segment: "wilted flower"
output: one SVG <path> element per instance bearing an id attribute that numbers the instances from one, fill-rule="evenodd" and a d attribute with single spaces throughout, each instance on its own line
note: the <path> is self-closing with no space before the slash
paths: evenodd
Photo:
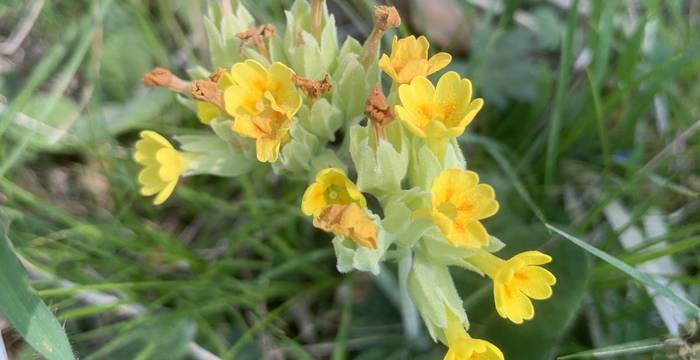
<path id="1" fill-rule="evenodd" d="M 357 203 L 352 202 L 346 205 L 344 204 L 335 204 L 329 205 L 323 208 L 318 217 L 315 217 L 313 221 L 314 226 L 325 231 L 342 235 L 353 240 L 356 244 L 373 249 L 377 249 L 377 226 Z"/>
<path id="2" fill-rule="evenodd" d="M 542 265 L 551 262 L 551 257 L 538 251 L 527 251 L 516 255 L 508 260 L 501 259 L 483 250 L 466 259 L 494 281 L 493 291 L 496 309 L 499 315 L 510 320 L 515 323 L 519 324 L 534 317 L 534 309 L 530 299 L 543 300 L 549 298 L 552 294 L 551 286 L 556 283 L 556 278 L 551 272 L 538 265 Z"/>
<path id="3" fill-rule="evenodd" d="M 256 139 L 256 151 L 258 160 L 264 162 L 272 162 L 277 159 L 281 146 L 287 139 L 291 119 L 296 113 L 302 104 L 302 100 L 291 79 L 294 73 L 290 68 L 281 63 L 275 62 L 267 69 L 254 60 L 247 60 L 233 66 L 230 74 L 233 84 L 225 89 L 224 96 L 225 111 L 235 118 L 231 129 L 241 135 Z"/>
<path id="4" fill-rule="evenodd" d="M 400 39 L 394 36 L 392 42 L 392 50 L 390 56 L 383 54 L 379 61 L 379 67 L 391 77 L 397 85 L 410 83 L 412 79 L 420 76 L 425 77 L 438 71 L 448 65 L 451 60 L 451 55 L 444 52 L 437 53 L 428 59 L 429 42 L 423 35 L 418 38 L 412 35 L 408 37 Z"/>
<path id="5" fill-rule="evenodd" d="M 196 113 L 199 120 L 204 124 L 209 124 L 212 120 L 220 115 L 222 110 L 221 108 L 221 104 L 217 104 L 205 101 L 198 101 Z M 209 80 L 217 84 L 218 89 L 222 91 L 226 89 L 227 87 L 232 85 L 232 81 L 230 75 L 224 69 L 220 69 L 209 75 Z"/>
<path id="6" fill-rule="evenodd" d="M 141 139 L 137 141 L 135 145 L 136 151 L 133 156 L 135 161 L 144 166 L 138 176 L 138 180 L 141 185 L 141 194 L 145 196 L 149 196 L 157 194 L 153 202 L 156 206 L 162 203 L 170 196 L 174 189 L 181 174 L 187 170 L 187 161 L 184 156 L 171 145 L 167 140 L 156 132 L 147 130 L 140 133 Z"/>
<path id="7" fill-rule="evenodd" d="M 440 229 L 447 240 L 454 246 L 470 248 L 478 248 L 488 244 L 489 238 L 486 230 L 479 221 L 495 214 L 499 207 L 493 188 L 486 184 L 479 184 L 479 177 L 475 172 L 458 169 L 449 169 L 441 172 L 433 182 L 431 189 L 431 213 L 433 220 Z"/>

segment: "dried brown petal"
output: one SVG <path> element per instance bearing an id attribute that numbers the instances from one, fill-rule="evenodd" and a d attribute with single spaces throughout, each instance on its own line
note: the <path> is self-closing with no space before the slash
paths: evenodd
<path id="1" fill-rule="evenodd" d="M 330 90 L 332 86 L 330 77 L 327 73 L 321 81 L 317 81 L 308 79 L 295 75 L 292 76 L 292 82 L 312 101 L 314 101 Z"/>
<path id="2" fill-rule="evenodd" d="M 274 25 L 270 24 L 264 24 L 258 27 L 254 27 L 246 31 L 235 34 L 241 41 L 240 50 L 243 54 L 245 46 L 253 46 L 263 55 L 269 58 L 269 53 L 265 43 L 265 39 L 275 36 L 277 31 Z"/>
<path id="3" fill-rule="evenodd" d="M 191 94 L 193 98 L 197 100 L 206 102 L 211 103 L 219 107 L 222 107 L 222 97 L 219 91 L 217 83 L 209 80 L 196 80 L 192 82 Z"/>
<path id="4" fill-rule="evenodd" d="M 388 104 L 386 98 L 380 88 L 379 84 L 375 84 L 365 103 L 364 114 L 375 123 L 380 126 L 385 126 L 394 120 L 395 116 L 394 112 Z"/>
<path id="5" fill-rule="evenodd" d="M 393 28 L 399 27 L 401 23 L 401 19 L 399 14 L 395 7 L 391 6 L 375 6 L 373 14 L 374 26 L 378 29 L 384 31 Z"/>
<path id="6" fill-rule="evenodd" d="M 322 230 L 339 234 L 350 238 L 359 245 L 373 249 L 377 249 L 377 226 L 368 216 L 360 206 L 354 203 L 348 204 L 333 204 L 325 207 L 317 218 L 314 218 L 313 225 Z"/>
<path id="7" fill-rule="evenodd" d="M 208 76 L 209 80 L 215 83 L 219 83 L 218 82 L 224 74 L 226 71 L 226 70 L 222 68 L 219 68 L 217 69 Z"/>
<path id="8" fill-rule="evenodd" d="M 183 93 L 187 93 L 190 84 L 187 82 L 179 78 L 166 69 L 161 67 L 157 67 L 144 74 L 143 82 L 145 86 L 154 87 L 164 87 L 177 92 Z"/>

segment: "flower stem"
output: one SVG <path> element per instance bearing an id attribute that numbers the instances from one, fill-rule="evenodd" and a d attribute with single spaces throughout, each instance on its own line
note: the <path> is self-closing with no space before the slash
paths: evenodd
<path id="1" fill-rule="evenodd" d="M 398 266 L 401 313 L 405 336 L 410 339 L 415 339 L 419 337 L 420 333 L 420 324 L 417 310 L 408 293 L 407 284 L 408 274 L 412 266 L 412 252 L 409 251 L 400 261 Z"/>

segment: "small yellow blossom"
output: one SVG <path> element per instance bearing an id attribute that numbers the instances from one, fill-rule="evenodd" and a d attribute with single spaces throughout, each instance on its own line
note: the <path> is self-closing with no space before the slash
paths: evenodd
<path id="1" fill-rule="evenodd" d="M 503 354 L 496 346 L 489 342 L 484 340 L 471 338 L 463 327 L 458 318 L 448 311 L 447 320 L 447 327 L 445 330 L 445 337 L 448 343 L 449 348 L 443 360 L 504 360 Z"/>
<path id="2" fill-rule="evenodd" d="M 468 79 L 463 79 L 455 72 L 451 71 L 441 76 L 436 87 L 425 77 L 420 76 L 413 79 L 410 84 L 404 84 L 399 87 L 399 96 L 401 105 L 394 107 L 400 120 L 411 132 L 420 137 L 426 139 L 427 144 L 439 159 L 443 158 L 449 139 L 460 135 L 464 132 L 467 125 L 471 122 L 483 105 L 483 99 L 471 100 L 472 94 L 472 85 Z"/>
<path id="3" fill-rule="evenodd" d="M 552 294 L 551 286 L 556 283 L 556 278 L 551 272 L 538 265 L 542 265 L 551 262 L 551 257 L 538 251 L 527 251 L 516 255 L 508 260 L 503 260 L 484 250 L 479 250 L 472 256 L 466 259 L 494 281 L 493 291 L 496 309 L 499 315 L 510 320 L 515 323 L 520 324 L 525 320 L 531 320 L 534 316 L 534 309 L 531 299 L 541 300 L 548 299 Z"/>
<path id="4" fill-rule="evenodd" d="M 499 206 L 495 198 L 495 193 L 492 187 L 486 184 L 479 184 L 479 177 L 475 172 L 458 169 L 448 169 L 441 172 L 434 180 L 431 187 L 431 214 L 434 221 L 448 241 L 455 246 L 469 248 L 478 248 L 488 244 L 489 238 L 486 230 L 479 220 L 487 218 L 495 214 L 498 210 Z"/>
<path id="5" fill-rule="evenodd" d="M 302 99 L 291 79 L 294 74 L 292 70 L 282 63 L 275 62 L 267 69 L 254 60 L 248 60 L 233 65 L 230 75 L 233 84 L 227 87 L 224 93 L 224 105 L 227 113 L 235 118 L 231 129 L 243 136 L 256 139 L 256 151 L 258 160 L 264 162 L 274 162 L 277 158 L 282 144 L 287 141 L 291 120 L 302 104 Z"/>
<path id="6" fill-rule="evenodd" d="M 451 60 L 451 55 L 442 51 L 429 58 L 428 57 L 429 42 L 423 35 L 418 38 L 412 35 L 399 40 L 395 35 L 392 41 L 392 50 L 390 56 L 383 54 L 379 61 L 379 67 L 391 77 L 397 85 L 406 84 L 416 77 L 421 76 L 425 77 L 438 71 L 448 65 Z"/>
<path id="7" fill-rule="evenodd" d="M 333 204 L 347 205 L 351 203 L 356 203 L 362 208 L 366 208 L 366 200 L 353 182 L 349 180 L 343 170 L 338 168 L 329 168 L 319 171 L 316 177 L 316 181 L 307 188 L 303 196 L 301 209 L 303 213 L 308 216 L 318 217 L 326 206 Z"/>
<path id="8" fill-rule="evenodd" d="M 153 202 L 156 205 L 162 204 L 170 196 L 174 189 L 181 174 L 187 170 L 187 160 L 183 154 L 173 148 L 173 147 L 164 137 L 153 131 L 142 131 L 140 134 L 141 139 L 137 141 L 135 145 L 136 151 L 133 156 L 135 161 L 144 166 L 138 176 L 138 180 L 141 185 L 140 191 L 143 196 L 150 196 L 158 193 Z"/>

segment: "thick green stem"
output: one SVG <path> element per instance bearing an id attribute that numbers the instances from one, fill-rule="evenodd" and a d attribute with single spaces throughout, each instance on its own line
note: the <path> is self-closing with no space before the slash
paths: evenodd
<path id="1" fill-rule="evenodd" d="M 404 332 L 407 338 L 412 339 L 418 338 L 420 334 L 420 323 L 417 310 L 408 293 L 407 284 L 408 274 L 412 266 L 412 252 L 408 252 L 400 261 L 398 266 L 401 313 L 404 328 Z"/>

